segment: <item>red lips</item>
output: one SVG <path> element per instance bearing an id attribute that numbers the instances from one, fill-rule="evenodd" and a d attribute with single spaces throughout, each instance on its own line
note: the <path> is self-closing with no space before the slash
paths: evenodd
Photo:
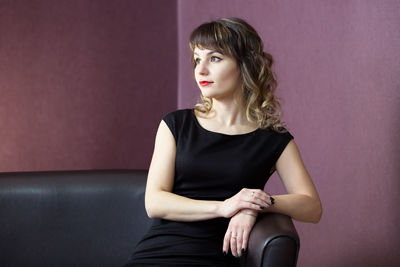
<path id="1" fill-rule="evenodd" d="M 198 83 L 202 86 L 206 86 L 212 83 L 213 82 L 207 81 L 201 81 Z"/>

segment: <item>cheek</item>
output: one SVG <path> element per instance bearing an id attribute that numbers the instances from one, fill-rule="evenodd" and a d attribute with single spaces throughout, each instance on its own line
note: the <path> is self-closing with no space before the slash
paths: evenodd
<path id="1" fill-rule="evenodd" d="M 235 84 L 239 83 L 239 75 L 240 75 L 238 70 L 236 69 L 230 69 L 232 70 L 227 70 L 220 74 L 221 81 L 223 81 L 230 84 Z"/>
<path id="2" fill-rule="evenodd" d="M 193 72 L 192 77 L 194 78 L 195 82 L 198 82 L 199 81 L 199 77 L 196 72 Z"/>

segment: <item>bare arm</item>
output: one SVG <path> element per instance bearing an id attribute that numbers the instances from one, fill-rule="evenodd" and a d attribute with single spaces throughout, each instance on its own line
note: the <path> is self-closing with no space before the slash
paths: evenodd
<path id="1" fill-rule="evenodd" d="M 288 193 L 283 195 L 275 195 L 271 196 L 275 199 L 275 204 L 264 210 L 266 212 L 275 212 L 285 214 L 298 221 L 307 222 L 318 223 L 322 215 L 322 207 L 319 196 L 310 176 L 301 158 L 301 156 L 297 146 L 293 139 L 288 144 L 276 163 L 276 169 Z"/>
<path id="2" fill-rule="evenodd" d="M 145 206 L 147 213 L 150 218 L 160 218 L 178 221 L 194 221 L 205 220 L 220 217 L 231 217 L 240 210 L 245 208 L 260 211 L 262 206 L 268 207 L 269 199 L 259 190 L 255 192 L 245 189 L 241 191 L 231 198 L 224 201 L 210 201 L 196 200 L 188 198 L 172 193 L 174 179 L 174 175 L 176 152 L 176 146 L 174 137 L 165 122 L 161 121 L 157 132 L 154 151 L 148 174 L 145 197 Z"/>
<path id="3" fill-rule="evenodd" d="M 273 204 L 261 212 L 273 212 L 285 214 L 299 221 L 316 223 L 320 220 L 322 213 L 322 206 L 317 192 L 309 174 L 306 169 L 302 160 L 297 146 L 292 139 L 288 144 L 276 163 L 276 168 L 281 179 L 288 193 L 284 195 L 272 195 L 275 200 Z M 255 221 L 256 211 L 246 210 L 244 209 L 232 217 L 224 238 L 223 247 L 223 251 L 226 252 L 231 249 L 232 255 L 240 257 L 247 248 L 248 237 L 254 225 Z"/>

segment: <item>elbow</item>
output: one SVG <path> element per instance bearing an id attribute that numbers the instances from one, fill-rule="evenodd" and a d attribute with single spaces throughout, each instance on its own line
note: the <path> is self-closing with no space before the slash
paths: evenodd
<path id="1" fill-rule="evenodd" d="M 158 217 L 154 208 L 153 205 L 149 204 L 146 200 L 145 204 L 145 208 L 147 215 L 150 219 L 153 219 L 158 218 Z"/>
<path id="2" fill-rule="evenodd" d="M 302 214 L 302 215 L 296 218 L 292 218 L 299 221 L 316 224 L 321 220 L 322 214 L 323 212 L 321 203 L 319 199 L 313 199 L 307 206 L 307 207 Z"/>
<path id="3" fill-rule="evenodd" d="M 319 222 L 321 219 L 323 211 L 321 203 L 318 199 L 316 202 L 317 202 L 315 208 L 313 210 L 313 214 L 311 222 L 315 224 L 319 223 Z"/>
<path id="4" fill-rule="evenodd" d="M 148 208 L 146 208 L 146 212 L 148 217 L 151 219 L 155 219 L 156 217 L 152 210 Z"/>
<path id="5" fill-rule="evenodd" d="M 163 214 L 159 207 L 161 206 L 159 205 L 158 205 L 154 199 L 148 201 L 146 197 L 145 202 L 145 209 L 148 217 L 151 219 L 163 218 Z"/>
<path id="6" fill-rule="evenodd" d="M 147 215 L 150 219 L 163 219 L 166 217 L 167 213 L 165 209 L 165 198 L 158 192 L 146 192 L 145 195 L 145 208 Z"/>

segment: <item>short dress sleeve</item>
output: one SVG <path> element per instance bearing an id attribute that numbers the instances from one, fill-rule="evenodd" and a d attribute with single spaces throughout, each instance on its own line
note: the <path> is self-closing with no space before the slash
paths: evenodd
<path id="1" fill-rule="evenodd" d="M 182 110 L 175 110 L 177 111 L 173 111 L 165 115 L 162 119 L 167 125 L 173 135 L 176 142 L 177 143 L 178 142 L 179 132 L 179 128 L 182 121 L 182 119 L 183 115 L 184 115 Z"/>
<path id="2" fill-rule="evenodd" d="M 273 162 L 275 162 L 275 163 L 272 169 L 271 168 L 271 173 L 275 171 L 276 170 L 275 165 L 280 156 L 288 144 L 292 139 L 294 139 L 293 135 L 288 131 L 285 128 L 286 132 L 282 133 L 275 132 L 275 144 L 273 156 Z"/>

